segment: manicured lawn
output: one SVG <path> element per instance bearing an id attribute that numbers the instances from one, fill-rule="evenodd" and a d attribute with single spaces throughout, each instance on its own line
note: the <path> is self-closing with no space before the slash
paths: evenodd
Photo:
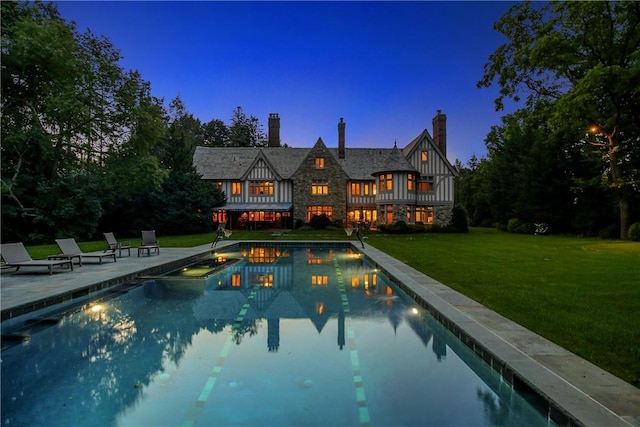
<path id="1" fill-rule="evenodd" d="M 640 388 L 640 243 L 569 237 L 516 235 L 488 229 L 473 228 L 468 234 L 435 234 L 387 235 L 375 233 L 361 233 L 369 236 L 368 243 L 452 288 L 462 293 L 629 382 Z M 233 232 L 232 240 L 347 239 L 343 230 L 329 231 L 293 231 L 282 237 L 272 237 L 270 232 Z M 193 236 L 158 236 L 162 247 L 194 246 L 211 242 L 213 234 Z M 28 248 L 34 258 L 41 258 L 56 252 L 56 245 Z M 86 251 L 104 249 L 104 242 L 86 242 L 79 245 Z M 139 239 L 120 239 L 130 240 L 135 247 Z M 348 240 L 357 240 L 353 235 Z"/>
<path id="2" fill-rule="evenodd" d="M 486 229 L 473 229 L 467 234 L 378 235 L 369 239 L 370 244 L 443 283 L 633 384 L 640 387 L 640 243 L 557 236 L 539 236 L 517 235 Z"/>

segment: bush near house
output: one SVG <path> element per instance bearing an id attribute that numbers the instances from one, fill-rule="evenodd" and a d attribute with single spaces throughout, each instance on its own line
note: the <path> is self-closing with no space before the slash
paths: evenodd
<path id="1" fill-rule="evenodd" d="M 632 241 L 640 241 L 640 222 L 635 222 L 637 223 L 632 224 L 629 229 L 629 239 Z"/>

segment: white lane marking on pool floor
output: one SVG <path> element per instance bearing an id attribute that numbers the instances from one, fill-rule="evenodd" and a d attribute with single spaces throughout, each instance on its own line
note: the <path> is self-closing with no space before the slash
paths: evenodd
<path id="1" fill-rule="evenodd" d="M 364 385 L 361 374 L 358 352 L 356 346 L 355 333 L 351 325 L 346 326 L 347 341 L 349 348 L 352 373 L 358 407 L 358 415 L 361 426 L 370 426 L 370 417 L 366 400 Z M 334 255 L 333 262 L 335 267 L 342 305 L 342 309 L 345 314 L 345 322 L 346 322 L 350 309 L 345 286 L 341 270 L 336 257 Z"/>
<path id="2" fill-rule="evenodd" d="M 235 320 L 225 343 L 219 354 L 218 358 L 215 365 L 212 369 L 210 375 L 207 379 L 203 388 L 193 407 L 189 412 L 186 419 L 181 426 L 185 427 L 192 427 L 196 418 L 200 413 L 202 408 L 208 399 L 222 370 L 234 339 L 235 332 L 242 323 L 246 314 L 249 310 L 251 302 L 254 298 L 258 287 L 254 287 L 251 291 L 247 299 Z"/>

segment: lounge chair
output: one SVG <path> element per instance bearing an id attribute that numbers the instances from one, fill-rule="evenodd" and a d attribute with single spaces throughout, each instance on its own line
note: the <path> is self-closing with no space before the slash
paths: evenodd
<path id="1" fill-rule="evenodd" d="M 49 273 L 51 275 L 53 266 L 63 266 L 68 265 L 72 271 L 73 269 L 72 260 L 33 260 L 22 243 L 6 243 L 0 245 L 0 253 L 7 266 L 16 267 L 16 272 L 22 267 L 37 267 L 44 266 L 48 267 Z"/>
<path id="2" fill-rule="evenodd" d="M 104 258 L 113 258 L 114 262 L 116 261 L 116 255 L 115 250 L 109 249 L 104 251 L 84 252 L 78 246 L 74 238 L 68 238 L 66 239 L 56 239 L 56 242 L 60 249 L 61 253 L 56 255 L 49 256 L 48 259 L 67 259 L 73 261 L 74 258 L 78 258 L 79 265 L 82 266 L 83 260 L 85 258 L 94 259 L 98 259 L 100 264 L 102 264 Z"/>
<path id="3" fill-rule="evenodd" d="M 110 250 L 118 250 L 118 256 L 122 258 L 122 251 L 125 249 L 130 257 L 130 252 L 131 246 L 130 242 L 118 242 L 115 237 L 113 232 L 109 232 L 107 233 L 103 233 L 104 235 Z"/>
<path id="4" fill-rule="evenodd" d="M 156 238 L 155 230 L 148 231 L 142 231 L 142 240 L 141 244 L 138 248 L 138 258 L 145 250 L 150 257 L 152 249 L 155 253 L 159 254 L 159 244 Z"/>

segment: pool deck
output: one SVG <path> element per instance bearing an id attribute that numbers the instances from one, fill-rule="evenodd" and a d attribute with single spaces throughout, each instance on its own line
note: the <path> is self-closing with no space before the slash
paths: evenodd
<path id="1" fill-rule="evenodd" d="M 548 417 L 562 425 L 578 425 L 602 427 L 629 426 L 640 426 L 640 390 L 540 336 L 494 312 L 369 245 L 363 248 L 354 245 L 426 308 L 452 332 L 503 376 L 516 389 L 532 391 L 548 401 Z M 12 268 L 3 269 L 0 275 L 0 305 L 3 323 L 25 313 L 70 300 L 107 287 L 130 282 L 139 276 L 150 274 L 210 251 L 210 244 L 189 248 L 162 248 L 159 255 L 138 257 L 135 248 L 131 254 L 102 264 L 84 262 L 82 267 L 74 266 L 74 271 L 55 267 L 53 276 L 48 274 L 47 268 L 24 268 L 17 272 Z M 221 250 L 237 241 L 222 241 L 216 247 Z"/>

